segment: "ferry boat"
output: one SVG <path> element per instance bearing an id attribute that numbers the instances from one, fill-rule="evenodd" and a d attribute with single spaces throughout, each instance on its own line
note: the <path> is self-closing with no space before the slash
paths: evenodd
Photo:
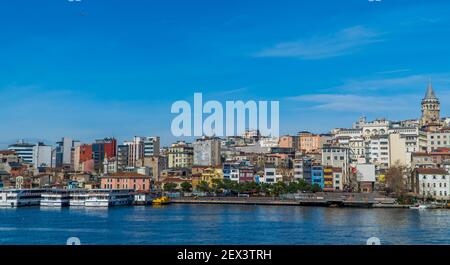
<path id="1" fill-rule="evenodd" d="M 41 204 L 40 202 L 41 207 L 62 207 L 69 206 L 70 194 L 68 190 L 56 189 L 50 189 L 43 193 L 42 192 L 41 199 Z"/>
<path id="2" fill-rule="evenodd" d="M 134 198 L 134 190 L 128 189 L 94 189 L 89 191 L 88 197 L 85 202 L 85 207 L 102 207 L 117 206 L 121 206 L 132 205 Z"/>
<path id="3" fill-rule="evenodd" d="M 86 190 L 81 189 L 77 189 L 75 190 L 70 190 L 70 197 L 69 204 L 71 207 L 84 206 L 86 201 L 89 196 L 88 191 Z"/>
<path id="4" fill-rule="evenodd" d="M 0 207 L 12 207 L 33 206 L 40 206 L 41 196 L 45 191 L 44 189 L 8 189 L 6 190 L 0 190 Z"/>
<path id="5" fill-rule="evenodd" d="M 162 205 L 169 204 L 170 202 L 170 201 L 169 197 L 165 196 L 163 196 L 158 198 L 157 198 L 152 201 L 152 204 L 155 205 Z"/>

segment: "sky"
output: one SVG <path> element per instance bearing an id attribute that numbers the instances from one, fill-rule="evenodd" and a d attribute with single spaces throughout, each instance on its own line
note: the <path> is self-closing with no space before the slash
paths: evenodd
<path id="1" fill-rule="evenodd" d="M 0 3 L 0 147 L 4 147 L 20 139 L 53 143 L 65 135 L 88 143 L 109 136 L 122 141 L 137 136 L 159 135 L 164 146 L 179 139 L 171 135 L 170 126 L 175 114 L 170 113 L 171 105 L 178 100 L 193 102 L 194 92 L 203 93 L 204 100 L 263 100 L 280 102 L 280 134 L 295 134 L 302 129 L 322 134 L 335 127 L 348 127 L 362 115 L 369 119 L 384 118 L 396 120 L 420 117 L 420 102 L 430 79 L 441 102 L 441 116 L 449 116 L 450 95 L 450 1 L 383 0 L 379 2 L 364 0 L 333 1 L 267 0 L 151 0 L 82 0 L 78 2 L 66 0 L 5 0 Z"/>

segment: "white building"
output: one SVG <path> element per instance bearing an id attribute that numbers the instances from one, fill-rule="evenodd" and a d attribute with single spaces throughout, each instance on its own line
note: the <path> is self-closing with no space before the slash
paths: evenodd
<path id="1" fill-rule="evenodd" d="M 390 166 L 389 151 L 389 139 L 388 135 L 380 135 L 378 136 L 371 136 L 366 142 L 366 157 L 368 158 L 368 162 L 376 165 L 380 169 L 385 169 Z"/>
<path id="2" fill-rule="evenodd" d="M 240 163 L 238 162 L 225 162 L 223 166 L 223 171 L 224 179 L 226 179 L 234 181 L 239 182 L 239 177 L 240 173 L 239 171 Z"/>
<path id="3" fill-rule="evenodd" d="M 380 135 L 384 135 L 388 133 L 388 129 L 390 128 L 391 122 L 385 119 L 377 119 L 373 121 L 369 122 L 366 121 L 365 117 L 361 117 L 363 118 L 360 118 L 358 122 L 357 122 L 353 125 L 353 129 L 361 129 L 362 131 L 363 136 L 367 137 L 369 136 Z"/>
<path id="4" fill-rule="evenodd" d="M 376 179 L 375 172 L 375 165 L 371 164 L 357 164 L 356 167 L 356 178 L 359 186 L 359 190 L 365 192 L 372 192 L 374 188 L 374 184 Z"/>
<path id="5" fill-rule="evenodd" d="M 8 146 L 8 150 L 10 150 L 15 151 L 17 156 L 25 163 L 29 164 L 33 164 L 33 152 L 34 144 L 25 143 L 25 142 L 21 140 L 14 144 Z"/>
<path id="6" fill-rule="evenodd" d="M 272 164 L 266 164 L 265 168 L 264 169 L 264 175 L 261 179 L 260 177 L 260 182 L 265 183 L 272 184 L 277 182 L 282 181 L 282 175 L 277 174 L 276 169 L 276 167 Z"/>
<path id="7" fill-rule="evenodd" d="M 301 180 L 303 180 L 309 183 L 311 182 L 311 171 L 312 161 L 310 157 L 304 156 L 298 156 L 300 157 L 296 157 L 293 161 L 294 173 L 294 178 L 296 181 Z"/>
<path id="8" fill-rule="evenodd" d="M 105 157 L 103 163 L 103 174 L 110 174 L 117 173 L 118 171 L 118 165 L 117 160 L 118 159 L 114 158 L 109 159 Z"/>
<path id="9" fill-rule="evenodd" d="M 265 148 L 278 147 L 279 143 L 279 137 L 264 137 L 260 139 L 258 143 L 259 143 L 259 146 Z"/>
<path id="10" fill-rule="evenodd" d="M 156 136 L 152 137 L 144 137 L 143 146 L 143 156 L 146 157 L 157 156 L 159 155 L 160 147 L 160 137 Z"/>
<path id="11" fill-rule="evenodd" d="M 450 148 L 450 129 L 445 129 L 435 132 L 427 132 L 427 151 L 430 152 L 438 148 Z"/>
<path id="12" fill-rule="evenodd" d="M 43 167 L 51 167 L 52 155 L 51 157 L 52 151 L 52 147 L 47 145 L 45 145 L 42 143 L 37 143 L 33 148 L 33 162 L 34 168 Z"/>
<path id="13" fill-rule="evenodd" d="M 413 181 L 412 179 L 414 193 L 415 192 L 419 194 L 426 198 L 431 197 L 438 200 L 450 200 L 450 175 L 445 169 L 441 168 L 415 168 L 415 174 L 413 174 Z"/>

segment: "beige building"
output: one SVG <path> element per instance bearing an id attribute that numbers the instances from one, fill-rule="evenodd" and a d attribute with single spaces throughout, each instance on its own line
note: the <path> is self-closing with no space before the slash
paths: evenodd
<path id="1" fill-rule="evenodd" d="M 299 145 L 298 138 L 298 136 L 294 136 L 286 135 L 285 136 L 281 136 L 279 139 L 278 146 L 281 148 L 293 148 L 298 149 Z"/>
<path id="2" fill-rule="evenodd" d="M 409 167 L 411 164 L 411 153 L 407 152 L 407 148 L 406 137 L 403 136 L 398 133 L 393 133 L 389 135 L 389 146 L 388 151 L 389 149 L 389 165 L 393 165 L 397 162 L 398 162 L 403 165 Z"/>
<path id="3" fill-rule="evenodd" d="M 167 152 L 168 160 L 168 168 L 188 168 L 192 167 L 193 163 L 193 147 L 188 144 L 184 142 L 178 142 L 169 147 Z"/>
<path id="4" fill-rule="evenodd" d="M 137 166 L 142 167 L 146 167 L 151 168 L 151 173 L 150 175 L 156 179 L 158 181 L 160 178 L 162 170 L 166 169 L 168 165 L 168 162 L 167 157 L 163 156 L 148 156 L 150 157 L 145 157 L 137 163 Z"/>
<path id="5" fill-rule="evenodd" d="M 319 150 L 321 146 L 321 139 L 320 135 L 316 135 L 309 132 L 301 132 L 298 134 L 299 150 L 305 153 L 308 153 Z"/>

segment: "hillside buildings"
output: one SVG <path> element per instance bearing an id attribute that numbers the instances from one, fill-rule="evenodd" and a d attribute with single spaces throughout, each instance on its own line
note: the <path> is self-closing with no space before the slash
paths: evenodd
<path id="1" fill-rule="evenodd" d="M 421 102 L 422 115 L 416 119 L 393 121 L 381 118 L 370 121 L 362 116 L 348 128 L 336 128 L 325 134 L 302 131 L 295 135 L 286 135 L 279 137 L 263 137 L 258 130 L 248 130 L 242 135 L 222 138 L 202 137 L 190 143 L 179 141 L 161 149 L 159 136 L 136 136 L 119 144 L 115 138 L 98 139 L 92 143 L 84 143 L 65 137 L 52 146 L 41 143 L 26 143 L 22 141 L 8 146 L 8 150 L 0 151 L 0 168 L 1 186 L 45 185 L 58 187 L 62 186 L 103 187 L 107 188 L 122 187 L 147 191 L 163 189 L 164 184 L 173 183 L 180 187 L 182 182 L 190 182 L 195 189 L 199 183 L 205 182 L 212 186 L 216 180 L 273 184 L 279 182 L 302 181 L 310 185 L 316 185 L 326 192 L 347 191 L 371 192 L 385 186 L 385 176 L 391 166 L 404 166 L 408 182 L 407 193 L 444 200 L 449 199 L 450 189 L 448 171 L 450 167 L 450 118 L 440 118 L 440 103 L 430 83 Z"/>

